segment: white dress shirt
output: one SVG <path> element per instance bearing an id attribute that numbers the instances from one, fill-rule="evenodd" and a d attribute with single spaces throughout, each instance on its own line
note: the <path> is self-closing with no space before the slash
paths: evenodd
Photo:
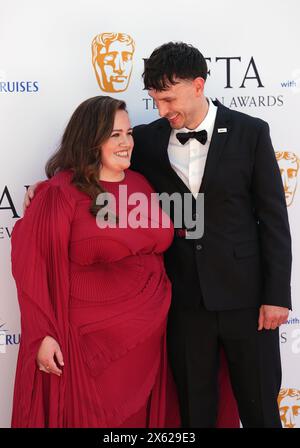
<path id="1" fill-rule="evenodd" d="M 204 172 L 208 152 L 214 128 L 217 110 L 217 106 L 214 105 L 211 100 L 207 98 L 209 105 L 207 115 L 197 128 L 193 130 L 184 128 L 178 130 L 173 129 L 171 132 L 168 148 L 168 156 L 172 167 L 177 174 L 190 190 L 195 198 L 197 198 Z M 191 137 L 185 145 L 181 144 L 175 136 L 179 132 L 201 131 L 202 130 L 207 130 L 207 141 L 204 145 Z"/>

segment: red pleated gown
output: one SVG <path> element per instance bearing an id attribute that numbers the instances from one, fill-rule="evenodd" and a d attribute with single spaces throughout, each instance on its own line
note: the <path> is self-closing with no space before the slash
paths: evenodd
<path id="1" fill-rule="evenodd" d="M 24 218 L 17 222 L 12 233 L 12 270 L 16 282 L 21 314 L 21 340 L 16 372 L 12 421 L 12 427 L 146 427 L 150 428 L 179 427 L 180 423 L 176 391 L 167 360 L 166 339 L 166 323 L 171 300 L 171 285 L 164 268 L 163 253 L 171 244 L 173 237 L 173 226 L 166 224 L 169 218 L 159 209 L 153 214 L 150 197 L 153 190 L 143 176 L 128 169 L 122 182 L 101 182 L 104 189 L 115 196 L 119 221 L 114 227 L 100 228 L 89 211 L 91 200 L 71 183 L 72 173 L 64 170 L 41 184 Z M 58 340 L 64 357 L 63 375 L 59 377 L 39 371 L 35 361 L 40 343 L 47 334 Z M 219 426 L 238 426 L 238 418 L 226 371 L 223 370 L 221 385 L 223 400 L 220 407 Z M 137 196 L 142 192 L 149 205 L 137 207 Z M 125 209 L 122 200 L 119 208 L 120 190 L 126 203 Z M 131 204 L 126 204 L 129 196 L 133 199 Z M 123 225 L 127 218 L 130 226 Z M 128 210 L 125 220 L 123 213 Z"/>

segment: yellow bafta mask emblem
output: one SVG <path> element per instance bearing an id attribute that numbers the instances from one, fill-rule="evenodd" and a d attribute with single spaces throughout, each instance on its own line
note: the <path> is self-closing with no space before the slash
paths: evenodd
<path id="1" fill-rule="evenodd" d="M 289 428 L 300 427 L 300 390 L 293 389 L 289 389 L 285 388 L 280 391 L 278 398 L 278 404 L 280 412 L 280 416 L 282 423 L 283 428 Z"/>
<path id="2" fill-rule="evenodd" d="M 128 87 L 133 67 L 133 57 L 135 49 L 135 44 L 133 39 L 129 35 L 122 33 L 101 33 L 94 38 L 92 42 L 92 61 L 97 81 L 99 86 L 102 91 L 110 93 L 121 92 L 125 91 Z"/>
<path id="3" fill-rule="evenodd" d="M 291 152 L 276 152 L 276 157 L 280 170 L 282 178 L 287 206 L 290 206 L 293 202 L 297 186 L 297 178 L 300 164 L 300 160 L 295 153 Z"/>

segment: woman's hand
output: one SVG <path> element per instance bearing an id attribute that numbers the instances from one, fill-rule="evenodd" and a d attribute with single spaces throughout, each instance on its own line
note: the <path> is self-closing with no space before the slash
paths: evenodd
<path id="1" fill-rule="evenodd" d="M 60 377 L 63 371 L 57 365 L 63 366 L 64 364 L 63 360 L 63 356 L 58 343 L 55 339 L 47 335 L 43 340 L 39 348 L 36 359 L 39 369 L 44 372 L 54 374 Z"/>

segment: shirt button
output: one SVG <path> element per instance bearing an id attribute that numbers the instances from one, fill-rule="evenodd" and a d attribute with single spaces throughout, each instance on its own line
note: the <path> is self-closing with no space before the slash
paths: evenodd
<path id="1" fill-rule="evenodd" d="M 196 249 L 200 251 L 201 249 L 202 251 L 203 246 L 201 244 L 197 244 L 196 247 Z"/>

